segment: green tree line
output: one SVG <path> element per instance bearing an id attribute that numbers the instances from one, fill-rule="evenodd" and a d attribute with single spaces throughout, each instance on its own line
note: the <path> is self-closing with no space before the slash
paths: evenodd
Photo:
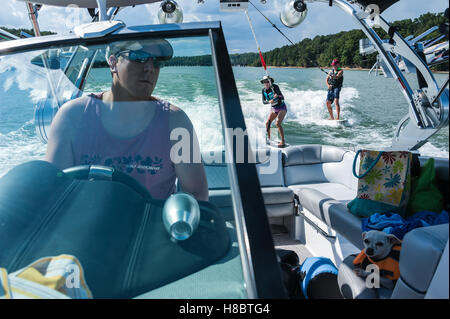
<path id="1" fill-rule="evenodd" d="M 22 28 L 18 29 L 12 28 L 8 28 L 0 26 L 0 28 L 18 37 L 22 37 L 20 35 L 22 31 L 26 32 L 26 33 L 31 35 L 34 36 L 34 31 L 31 29 L 26 29 Z M 56 34 L 56 33 L 49 31 L 41 31 L 41 36 L 50 35 Z M 0 38 L 0 42 L 1 41 L 5 39 Z"/>
<path id="2" fill-rule="evenodd" d="M 359 55 L 359 40 L 366 38 L 362 30 L 352 30 L 331 35 L 317 36 L 312 39 L 307 38 L 293 45 L 288 45 L 263 53 L 264 59 L 267 65 L 287 67 L 287 66 L 300 67 L 328 67 L 333 59 L 337 58 L 341 61 L 341 65 L 345 67 L 362 68 L 371 68 L 376 61 L 377 52 L 366 56 Z M 426 13 L 415 19 L 408 19 L 397 21 L 392 24 L 400 34 L 404 37 L 411 35 L 418 36 L 433 26 L 437 26 L 446 21 L 442 13 Z M 243 54 L 234 54 L 230 56 L 233 65 L 262 66 L 258 53 L 245 53 Z M 423 39 L 428 40 L 440 35 L 439 31 L 435 31 Z M 379 36 L 384 39 L 388 39 L 388 35 L 381 29 L 377 29 Z M 448 64 L 442 64 L 434 67 L 441 70 L 448 70 Z"/>
<path id="3" fill-rule="evenodd" d="M 164 65 L 169 66 L 211 66 L 212 64 L 212 56 L 210 55 L 202 55 L 202 56 L 180 57 L 174 57 L 168 61 L 164 62 Z"/>

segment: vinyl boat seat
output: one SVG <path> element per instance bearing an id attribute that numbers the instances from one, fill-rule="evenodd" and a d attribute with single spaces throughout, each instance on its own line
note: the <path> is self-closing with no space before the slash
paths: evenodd
<path id="1" fill-rule="evenodd" d="M 361 237 L 361 219 L 349 212 L 345 201 L 339 201 L 315 189 L 309 188 L 302 188 L 300 192 L 297 193 L 299 197 L 300 206 L 305 208 L 324 222 L 330 227 L 350 241 L 354 246 L 360 249 L 364 248 Z"/>
<path id="2" fill-rule="evenodd" d="M 282 155 L 281 150 L 264 149 L 256 152 L 256 166 L 260 183 L 262 194 L 268 217 L 270 218 L 275 217 L 290 216 L 294 216 L 294 194 L 293 190 L 285 186 L 282 169 Z M 205 169 L 207 177 L 209 190 L 209 201 L 216 206 L 223 213 L 225 220 L 234 220 L 231 192 L 227 165 L 225 161 L 225 155 L 223 154 L 220 162 L 204 162 Z"/>
<path id="3" fill-rule="evenodd" d="M 144 197 L 126 184 L 114 181 L 73 179 L 47 162 L 41 161 L 33 161 L 16 166 L 0 179 L 0 266 L 12 273 L 43 257 L 67 254 L 77 257 L 83 268 L 86 281 L 95 298 L 131 298 L 181 279 L 214 264 L 229 253 L 231 246 L 230 236 L 221 213 L 212 205 L 206 202 L 200 202 L 201 216 L 198 228 L 191 238 L 181 242 L 173 242 L 163 225 L 162 212 L 164 201 Z"/>
<path id="4" fill-rule="evenodd" d="M 356 197 L 357 191 L 357 180 L 351 173 L 355 153 L 333 146 L 311 145 L 290 146 L 283 150 L 283 168 L 285 179 L 285 183 L 298 197 L 300 210 L 306 209 L 348 240 L 358 248 L 363 248 L 361 237 L 361 219 L 349 213 L 346 204 Z"/>
<path id="5" fill-rule="evenodd" d="M 358 180 L 352 175 L 352 167 L 355 153 L 331 146 L 311 145 L 302 145 L 287 148 L 283 150 L 283 163 L 285 179 L 285 184 L 294 191 L 299 201 L 299 209 L 301 213 L 309 212 L 351 243 L 359 250 L 364 248 L 361 235 L 361 220 L 347 209 L 347 203 L 356 197 Z M 400 270 L 401 276 L 393 290 L 381 287 L 377 289 L 367 289 L 365 281 L 353 273 L 353 261 L 356 255 L 347 256 L 340 264 L 338 280 L 343 297 L 350 298 L 384 299 L 389 298 L 424 298 L 428 290 L 444 251 L 448 252 L 448 224 L 419 228 L 406 234 L 400 256 Z M 437 182 L 442 184 L 442 189 L 448 188 L 448 161 L 442 160 L 435 160 Z M 421 164 L 425 163 L 428 158 L 419 157 Z"/>
<path id="6" fill-rule="evenodd" d="M 441 261 L 441 257 L 446 259 L 442 261 L 447 263 L 447 274 L 448 276 L 448 250 L 449 228 L 448 224 L 431 226 L 414 229 L 406 234 L 403 240 L 399 263 L 400 271 L 400 278 L 395 285 L 393 291 L 381 286 L 378 288 L 367 288 L 365 281 L 360 277 L 356 276 L 353 271 L 353 265 L 354 255 L 347 256 L 339 267 L 338 278 L 338 283 L 342 294 L 345 298 L 352 299 L 422 299 L 426 296 Z M 444 250 L 447 250 L 447 255 L 444 257 Z M 448 278 L 447 280 L 447 297 L 448 295 Z M 446 283 L 439 283 L 443 285 Z"/>
<path id="7" fill-rule="evenodd" d="M 313 145 L 290 146 L 283 150 L 283 166 L 285 185 L 292 189 L 298 198 L 300 211 L 304 208 L 311 213 L 350 242 L 358 249 L 364 249 L 361 237 L 361 219 L 350 213 L 346 204 L 356 197 L 358 181 L 352 174 L 352 167 L 355 154 L 356 153 L 333 146 Z M 444 191 L 444 202 L 448 203 L 449 165 L 445 159 L 436 159 L 435 164 L 437 183 Z M 422 166 L 427 161 L 429 157 L 418 157 Z"/>

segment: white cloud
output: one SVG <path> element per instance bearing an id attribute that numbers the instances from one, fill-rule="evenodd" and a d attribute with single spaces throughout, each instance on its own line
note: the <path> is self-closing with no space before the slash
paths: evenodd
<path id="1" fill-rule="evenodd" d="M 8 1 L 3 1 L 2 6 L 2 10 L 0 10 L 0 24 L 9 27 L 29 27 L 28 17 L 26 12 L 25 3 L 23 2 L 18 2 L 11 0 L 6 0 Z"/>
<path id="2" fill-rule="evenodd" d="M 308 3 L 308 17 L 298 28 L 290 29 L 283 26 L 279 18 L 279 13 L 282 7 L 288 0 L 268 0 L 264 6 L 257 0 L 251 1 L 284 33 L 295 43 L 300 41 L 307 37 L 311 38 L 317 35 L 324 35 L 357 28 L 356 23 L 341 10 L 336 7 L 330 7 L 325 3 Z M 196 0 L 177 0 L 184 10 L 184 22 L 212 21 L 221 20 L 227 42 L 228 49 L 232 52 L 256 52 L 256 47 L 244 12 L 229 13 L 219 11 L 219 0 L 205 0 L 204 4 L 198 5 Z M 44 6 L 39 15 L 39 22 L 42 30 L 52 30 L 61 33 L 69 32 L 69 27 L 74 24 L 77 18 L 83 23 L 91 21 L 86 9 L 81 10 L 51 7 Z M 383 15 L 389 21 L 417 17 L 421 14 L 428 12 L 442 12 L 448 5 L 447 0 L 424 1 L 420 0 L 402 0 L 387 9 Z M 250 4 L 249 12 L 262 51 L 266 51 L 289 44 L 287 40 L 272 27 Z M 11 27 L 22 27 L 31 28 L 24 2 L 13 0 L 2 0 L 3 7 L 0 13 L 0 25 Z M 159 3 L 125 8 L 117 15 L 117 19 L 123 20 L 127 25 L 152 24 L 158 23 L 157 14 Z"/>
<path id="3" fill-rule="evenodd" d="M 67 8 L 43 6 L 38 13 L 38 23 L 42 32 L 48 30 L 60 33 L 67 33 L 76 25 L 91 21 L 90 17 L 86 9 L 82 10 L 75 8 Z M 7 7 L 2 9 L 0 12 L 0 26 L 31 29 L 31 23 L 29 20 L 25 2 L 13 0 L 6 0 L 1 3 Z"/>

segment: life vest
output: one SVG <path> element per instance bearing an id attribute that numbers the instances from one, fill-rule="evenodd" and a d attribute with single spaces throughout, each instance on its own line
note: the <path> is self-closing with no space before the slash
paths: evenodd
<path id="1" fill-rule="evenodd" d="M 337 68 L 336 72 L 334 69 L 330 71 L 329 75 L 331 76 L 328 79 L 328 85 L 329 83 L 332 87 L 333 88 L 340 88 L 342 87 L 344 78 L 343 75 L 339 78 L 333 78 L 342 70 L 341 68 Z"/>
<path id="2" fill-rule="evenodd" d="M 263 90 L 264 96 L 267 101 L 269 101 L 273 99 L 273 103 L 270 105 L 274 106 L 278 104 L 279 103 L 279 99 L 277 98 L 274 99 L 274 92 L 273 88 L 268 89 L 270 90 L 268 93 L 266 89 Z"/>
<path id="3" fill-rule="evenodd" d="M 399 279 L 400 275 L 399 264 L 399 259 L 400 255 L 401 245 L 394 245 L 391 250 L 388 256 L 383 259 L 375 261 L 369 257 L 365 254 L 365 250 L 362 250 L 358 256 L 354 259 L 353 263 L 355 267 L 362 268 L 364 271 L 369 264 L 374 264 L 378 266 L 380 272 L 380 276 L 388 278 L 395 281 Z"/>

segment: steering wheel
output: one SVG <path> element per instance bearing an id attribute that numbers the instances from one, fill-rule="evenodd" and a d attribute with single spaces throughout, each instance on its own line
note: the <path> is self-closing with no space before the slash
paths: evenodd
<path id="1" fill-rule="evenodd" d="M 146 199 L 150 199 L 152 198 L 150 194 L 147 189 L 132 177 L 122 172 L 118 171 L 111 167 L 106 166 L 94 165 L 79 165 L 81 166 L 76 166 L 65 169 L 63 171 L 67 176 L 74 179 L 85 180 L 100 180 L 113 181 L 121 183 L 126 185 L 135 191 Z"/>

